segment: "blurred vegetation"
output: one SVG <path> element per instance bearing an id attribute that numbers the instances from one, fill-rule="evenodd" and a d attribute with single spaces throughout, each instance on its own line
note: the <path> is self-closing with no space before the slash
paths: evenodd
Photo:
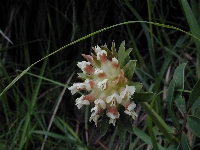
<path id="1" fill-rule="evenodd" d="M 167 124 L 174 126 L 166 111 L 166 99 L 167 95 L 166 90 L 173 75 L 175 68 L 180 64 L 184 62 L 188 62 L 186 67 L 185 76 L 185 90 L 191 90 L 198 78 L 199 74 L 199 58 L 198 41 L 194 41 L 193 38 L 179 31 L 143 23 L 133 23 L 135 24 L 122 25 L 102 32 L 79 42 L 47 58 L 35 65 L 7 91 L 0 96 L 0 149 L 10 150 L 31 149 L 116 149 L 152 149 L 152 143 L 148 133 L 147 116 L 141 106 L 137 104 L 137 110 L 138 118 L 132 123 L 136 126 L 135 133 L 126 133 L 126 139 L 123 144 L 120 143 L 116 128 L 109 126 L 109 130 L 103 138 L 100 134 L 99 127 L 95 127 L 94 123 L 87 122 L 90 115 L 90 108 L 86 107 L 79 110 L 75 107 L 74 101 L 78 95 L 72 96 L 66 87 L 77 81 L 76 74 L 80 70 L 76 67 L 77 61 L 83 60 L 81 53 L 90 54 L 92 46 L 107 44 L 110 49 L 113 39 L 116 43 L 116 48 L 124 39 L 126 42 L 126 48 L 133 47 L 130 58 L 137 60 L 137 69 L 133 80 L 142 82 L 144 86 L 143 90 L 156 93 L 159 93 L 153 103 L 153 107 L 158 114 L 163 117 Z M 25 69 L 35 62 L 67 44 L 93 32 L 109 26 L 127 21 L 148 21 L 171 25 L 179 28 L 185 31 L 191 32 L 195 35 L 199 28 L 192 28 L 192 20 L 188 20 L 187 13 L 181 2 L 182 0 L 177 1 L 169 0 L 165 1 L 159 0 L 149 0 L 145 1 L 133 0 L 87 0 L 83 1 L 73 0 L 42 0 L 38 1 L 30 0 L 8 0 L 4 1 L 0 1 L 0 18 L 1 22 L 0 27 L 1 32 L 0 37 L 0 93 L 4 90 L 7 85 Z M 193 0 L 189 0 L 192 12 L 198 25 L 200 17 L 200 2 Z M 199 139 L 194 136 L 191 130 L 187 129 L 186 133 L 190 144 L 193 149 L 199 149 Z M 154 129 L 158 143 L 167 149 L 172 149 L 167 143 L 155 126 Z M 183 118 L 183 114 L 176 108 L 179 121 L 181 122 Z M 188 94 L 184 92 L 186 99 Z M 199 111 L 194 112 L 199 115 Z"/>

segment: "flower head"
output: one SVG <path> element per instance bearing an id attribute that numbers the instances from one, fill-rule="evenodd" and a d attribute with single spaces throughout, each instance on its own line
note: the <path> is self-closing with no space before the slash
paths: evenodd
<path id="1" fill-rule="evenodd" d="M 119 47 L 123 48 L 121 49 L 121 53 L 125 52 L 123 56 L 117 55 L 115 49 L 115 45 L 113 42 L 112 52 L 105 46 L 99 47 L 98 45 L 92 48 L 96 54 L 89 55 L 81 54 L 87 61 L 78 62 L 77 66 L 84 72 L 78 75 L 85 81 L 82 83 L 75 83 L 67 89 L 71 90 L 71 93 L 74 94 L 79 91 L 84 90 L 90 93 L 85 96 L 83 95 L 79 98 L 76 99 L 76 104 L 79 109 L 84 105 L 90 105 L 90 103 L 94 103 L 94 107 L 91 109 L 91 113 L 90 121 L 94 121 L 96 126 L 99 118 L 101 117 L 103 113 L 106 113 L 106 116 L 110 118 L 109 123 L 115 125 L 116 121 L 120 116 L 118 109 L 121 106 L 123 106 L 125 110 L 124 113 L 131 116 L 134 120 L 137 115 L 134 110 L 137 105 L 130 99 L 134 94 L 136 87 L 132 84 L 131 80 L 132 74 L 130 77 L 129 72 L 124 66 L 126 55 L 123 44 Z M 132 68 L 126 67 L 130 69 Z"/>

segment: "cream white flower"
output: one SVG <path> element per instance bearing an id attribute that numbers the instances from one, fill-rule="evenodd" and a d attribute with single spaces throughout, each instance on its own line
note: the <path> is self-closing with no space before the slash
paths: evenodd
<path id="1" fill-rule="evenodd" d="M 112 58 L 112 62 L 113 62 L 117 64 L 118 64 L 118 60 L 116 58 Z"/>
<path id="2" fill-rule="evenodd" d="M 138 116 L 134 110 L 134 109 L 136 106 L 136 105 L 133 101 L 130 105 L 129 104 L 127 108 L 124 112 L 129 115 L 134 119 Z"/>
<path id="3" fill-rule="evenodd" d="M 120 115 L 117 109 L 115 108 L 117 107 L 112 106 L 108 108 L 107 111 L 106 115 L 110 118 L 109 123 L 109 124 L 112 123 L 113 125 L 114 127 L 116 122 L 117 117 L 118 119 Z"/>
<path id="4" fill-rule="evenodd" d="M 113 94 L 109 96 L 106 98 L 106 102 L 108 103 L 112 102 L 111 103 L 112 106 L 116 106 L 115 103 L 116 100 L 119 105 L 122 101 L 122 97 L 121 97 L 115 93 L 113 93 Z"/>
<path id="5" fill-rule="evenodd" d="M 107 57 L 107 52 L 104 50 L 102 50 L 98 52 L 97 55 L 97 60 L 100 60 L 100 56 L 105 54 Z"/>
<path id="6" fill-rule="evenodd" d="M 97 83 L 98 88 L 102 91 L 106 89 L 106 86 L 108 79 L 104 79 L 104 80 Z"/>
<path id="7" fill-rule="evenodd" d="M 96 54 L 97 54 L 97 53 L 102 51 L 100 47 L 98 45 L 94 47 L 96 48 L 94 50 Z"/>
<path id="8" fill-rule="evenodd" d="M 135 86 L 127 86 L 126 84 L 126 88 L 120 93 L 120 97 L 125 98 L 126 95 L 129 100 L 130 98 L 134 93 L 135 91 Z"/>
<path id="9" fill-rule="evenodd" d="M 98 75 L 104 73 L 104 71 L 99 68 L 95 68 L 94 74 Z"/>
<path id="10" fill-rule="evenodd" d="M 109 52 L 107 46 L 102 47 L 96 46 L 91 48 L 94 50 L 95 54 L 88 55 L 82 54 L 82 55 L 87 61 L 78 62 L 77 66 L 82 70 L 85 75 L 81 74 L 78 76 L 85 81 L 81 83 L 75 83 L 67 89 L 71 90 L 72 95 L 81 90 L 85 90 L 89 95 L 83 95 L 79 98 L 76 99 L 76 104 L 79 110 L 83 105 L 90 105 L 90 103 L 94 103 L 94 107 L 91 110 L 91 116 L 89 121 L 94 121 L 97 127 L 98 120 L 102 115 L 105 111 L 107 117 L 109 118 L 109 124 L 113 124 L 115 126 L 117 120 L 120 116 L 118 109 L 120 105 L 126 108 L 125 109 L 124 113 L 130 116 L 134 119 L 138 116 L 134 110 L 136 105 L 130 98 L 134 95 L 137 87 L 130 85 L 129 79 L 125 75 L 127 72 L 120 66 L 123 66 L 117 58 L 118 56 L 115 51 L 115 47 L 111 49 L 113 50 Z M 113 46 L 115 45 L 113 42 Z"/>
<path id="11" fill-rule="evenodd" d="M 97 123 L 100 116 L 101 116 L 102 110 L 106 108 L 106 106 L 105 102 L 101 99 L 100 98 L 94 101 L 95 105 L 95 107 L 91 109 L 92 114 L 91 115 L 90 119 L 89 119 L 91 123 L 92 119 L 94 121 L 96 126 L 97 126 Z"/>
<path id="12" fill-rule="evenodd" d="M 91 123 L 92 119 L 95 123 L 96 128 L 97 127 L 97 123 L 100 116 L 101 118 L 101 115 L 99 115 L 94 112 L 91 114 L 91 116 L 89 120 Z"/>
<path id="13" fill-rule="evenodd" d="M 101 108 L 105 109 L 106 107 L 106 103 L 100 98 L 94 101 L 94 102 L 97 106 L 98 104 L 102 107 Z"/>
<path id="14" fill-rule="evenodd" d="M 78 90 L 77 89 L 77 85 L 78 87 L 79 83 L 74 83 L 73 86 L 72 86 L 67 89 L 71 90 L 72 95 L 74 95 Z"/>
<path id="15" fill-rule="evenodd" d="M 78 86 L 80 87 L 77 88 L 83 89 L 87 89 L 85 90 L 89 91 L 91 90 L 90 81 L 91 80 L 86 79 L 85 82 Z"/>
<path id="16" fill-rule="evenodd" d="M 86 73 L 85 68 L 88 67 L 86 66 L 92 64 L 90 62 L 82 61 L 83 62 L 78 62 L 77 66 L 82 70 L 85 75 Z"/>
<path id="17" fill-rule="evenodd" d="M 83 105 L 90 105 L 90 102 L 87 100 L 83 100 L 84 96 L 83 95 L 79 98 L 77 98 L 75 102 L 76 102 L 75 106 L 76 104 L 79 110 Z"/>
<path id="18" fill-rule="evenodd" d="M 71 90 L 72 95 L 73 95 L 79 90 L 85 90 L 90 91 L 91 89 L 90 82 L 89 84 L 90 80 L 86 79 L 84 83 L 74 83 L 73 86 L 72 86 L 67 89 Z"/>

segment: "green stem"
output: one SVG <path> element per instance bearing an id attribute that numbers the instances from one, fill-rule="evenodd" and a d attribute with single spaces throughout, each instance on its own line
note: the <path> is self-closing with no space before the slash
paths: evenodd
<path id="1" fill-rule="evenodd" d="M 151 116 L 151 118 L 155 124 L 160 130 L 169 141 L 173 143 L 177 143 L 178 142 L 177 138 L 174 137 L 172 133 L 173 133 L 172 129 L 168 126 L 158 114 L 152 109 L 151 110 L 149 104 L 145 102 L 141 102 L 140 104 L 149 116 L 150 118 Z"/>
<path id="2" fill-rule="evenodd" d="M 26 142 L 28 138 L 29 137 L 27 137 L 29 133 L 26 131 L 28 131 L 28 127 L 30 122 L 30 114 L 28 113 L 26 117 L 26 119 L 23 130 L 22 135 L 20 141 L 19 150 L 21 150 Z"/>

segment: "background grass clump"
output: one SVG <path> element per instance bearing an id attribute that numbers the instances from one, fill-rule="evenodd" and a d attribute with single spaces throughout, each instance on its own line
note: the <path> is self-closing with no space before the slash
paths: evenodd
<path id="1" fill-rule="evenodd" d="M 134 47 L 130 55 L 131 59 L 137 60 L 137 68 L 133 80 L 142 82 L 144 91 L 159 93 L 154 100 L 149 102 L 154 109 L 164 120 L 169 125 L 173 128 L 173 123 L 166 111 L 166 107 L 167 89 L 172 78 L 175 69 L 179 64 L 187 62 L 185 70 L 185 90 L 190 91 L 200 77 L 200 64 L 199 66 L 200 46 L 199 41 L 180 31 L 181 30 L 192 33 L 196 37 L 200 37 L 199 18 L 200 2 L 193 0 L 188 0 L 187 4 L 183 0 L 177 1 L 164 1 L 160 0 L 156 1 L 141 1 L 117 0 L 104 1 L 98 0 L 94 1 L 90 0 L 83 1 L 69 0 L 49 1 L 45 0 L 37 1 L 30 0 L 24 1 L 16 1 L 9 0 L 5 1 L 0 1 L 0 12 L 1 16 L 0 33 L 0 90 L 1 94 L 0 99 L 0 149 L 60 149 L 151 149 L 155 146 L 151 140 L 151 136 L 149 136 L 149 127 L 147 119 L 147 115 L 139 104 L 137 106 L 137 114 L 139 115 L 134 122 L 134 133 L 128 133 L 125 135 L 126 139 L 122 144 L 119 139 L 117 128 L 110 126 L 106 135 L 102 137 L 100 133 L 100 127 L 95 127 L 94 123 L 87 122 L 90 115 L 89 107 L 85 107 L 79 110 L 73 103 L 78 95 L 72 96 L 66 88 L 73 83 L 77 81 L 76 74 L 80 70 L 76 67 L 77 61 L 83 60 L 81 53 L 90 54 L 92 46 L 107 44 L 110 49 L 113 39 L 118 47 L 121 42 L 125 40 L 127 48 Z M 179 30 L 155 25 L 142 22 L 138 23 L 121 25 L 101 32 L 72 45 L 31 66 L 35 62 L 64 46 L 74 41 L 98 30 L 127 21 L 146 21 L 170 25 L 181 29 Z M 174 145 L 170 145 L 156 127 L 152 124 L 153 129 L 157 143 L 164 148 L 172 149 Z M 199 140 L 188 127 L 184 132 L 187 136 L 189 145 L 194 149 L 199 149 Z M 3 91 L 20 73 L 28 67 L 29 71 L 11 86 L 7 91 Z M 176 114 L 180 123 L 183 122 L 184 114 L 175 106 Z M 186 91 L 183 95 L 187 101 L 189 95 Z M 193 113 L 199 116 L 199 109 Z"/>

